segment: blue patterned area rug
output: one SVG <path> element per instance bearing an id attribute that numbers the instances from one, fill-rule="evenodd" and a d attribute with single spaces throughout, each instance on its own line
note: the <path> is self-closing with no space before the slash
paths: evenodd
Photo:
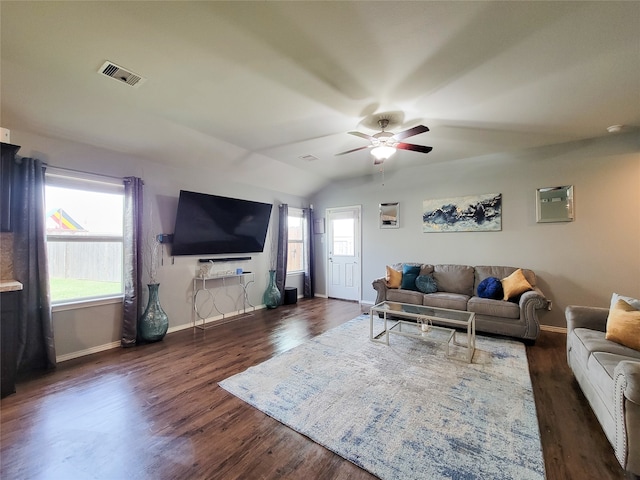
<path id="1" fill-rule="evenodd" d="M 220 382 L 221 387 L 270 416 L 380 478 L 389 480 L 410 479 L 543 479 L 545 475 L 537 418 L 525 349 L 521 342 L 478 336 L 472 364 L 446 357 L 443 344 L 392 335 L 390 347 L 369 341 L 369 315 L 362 315 L 271 359 Z"/>

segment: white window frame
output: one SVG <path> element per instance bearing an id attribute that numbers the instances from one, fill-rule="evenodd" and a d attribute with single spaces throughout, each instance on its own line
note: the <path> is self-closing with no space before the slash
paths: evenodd
<path id="1" fill-rule="evenodd" d="M 114 294 L 99 295 L 52 301 L 52 311 L 62 311 L 77 308 L 85 308 L 89 306 L 102 305 L 116 303 L 121 303 L 124 297 L 124 235 L 85 235 L 76 237 L 66 235 L 46 234 L 46 242 L 69 242 L 74 243 L 93 242 L 118 242 L 122 244 L 122 266 L 121 270 L 122 274 L 121 282 L 122 292 Z M 46 168 L 45 175 L 45 186 L 58 187 L 104 193 L 121 194 L 124 198 L 124 186 L 122 180 L 110 177 L 49 167 Z M 122 216 L 124 223 L 124 207 Z"/>

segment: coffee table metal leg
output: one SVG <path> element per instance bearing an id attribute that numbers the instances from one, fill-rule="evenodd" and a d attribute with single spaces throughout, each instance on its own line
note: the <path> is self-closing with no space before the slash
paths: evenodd
<path id="1" fill-rule="evenodd" d="M 384 329 L 386 333 L 386 345 L 389 346 L 389 331 L 387 321 L 388 323 L 387 314 L 385 311 L 384 316 Z"/>

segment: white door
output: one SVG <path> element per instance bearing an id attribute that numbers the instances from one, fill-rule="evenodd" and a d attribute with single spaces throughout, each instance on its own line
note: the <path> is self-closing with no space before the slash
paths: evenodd
<path id="1" fill-rule="evenodd" d="M 360 236 L 360 220 L 361 206 L 350 206 L 352 207 L 331 208 L 326 211 L 327 225 L 327 297 L 340 299 L 360 301 L 361 297 L 360 287 L 361 283 L 361 274 L 360 257 L 361 253 Z"/>

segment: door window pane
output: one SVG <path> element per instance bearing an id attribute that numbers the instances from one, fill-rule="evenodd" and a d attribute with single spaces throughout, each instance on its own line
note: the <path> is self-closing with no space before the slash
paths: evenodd
<path id="1" fill-rule="evenodd" d="M 333 255 L 355 256 L 355 225 L 353 217 L 347 219 L 335 219 L 332 221 L 333 233 Z"/>

